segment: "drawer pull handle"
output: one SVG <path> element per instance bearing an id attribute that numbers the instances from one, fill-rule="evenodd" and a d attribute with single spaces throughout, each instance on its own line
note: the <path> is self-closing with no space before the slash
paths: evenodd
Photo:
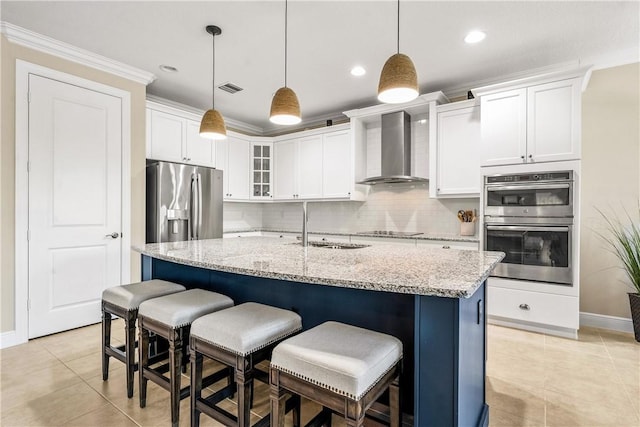
<path id="1" fill-rule="evenodd" d="M 530 310 L 530 306 L 527 304 L 521 304 L 520 303 L 519 308 L 523 310 L 528 310 L 526 311 Z"/>

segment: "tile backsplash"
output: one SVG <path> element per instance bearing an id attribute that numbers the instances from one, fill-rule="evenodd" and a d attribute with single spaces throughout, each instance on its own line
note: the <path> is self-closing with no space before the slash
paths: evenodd
<path id="1" fill-rule="evenodd" d="M 342 201 L 334 202 L 309 202 L 308 207 L 309 232 L 353 232 L 379 230 L 420 232 L 438 234 L 458 235 L 460 231 L 460 224 L 455 213 L 459 210 L 479 209 L 479 198 L 429 199 L 428 183 L 408 183 L 406 184 L 380 185 L 372 186 L 365 202 Z M 301 230 L 302 216 L 301 202 L 266 203 L 262 204 L 246 203 L 228 203 L 224 203 L 224 230 L 229 231 L 251 228 L 258 228 L 282 230 Z"/>

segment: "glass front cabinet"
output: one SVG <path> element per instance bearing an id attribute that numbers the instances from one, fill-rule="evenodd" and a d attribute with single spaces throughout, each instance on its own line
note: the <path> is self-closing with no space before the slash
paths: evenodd
<path id="1" fill-rule="evenodd" d="M 251 199 L 258 200 L 272 200 L 272 160 L 273 146 L 271 142 L 252 142 L 251 147 L 252 164 L 251 183 Z"/>

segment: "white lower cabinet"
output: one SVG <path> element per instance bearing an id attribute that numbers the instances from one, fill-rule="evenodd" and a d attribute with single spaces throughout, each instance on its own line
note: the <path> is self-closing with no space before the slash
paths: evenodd
<path id="1" fill-rule="evenodd" d="M 534 330 L 543 330 L 550 327 L 551 333 L 564 330 L 575 331 L 579 328 L 579 297 L 571 295 L 562 295 L 516 289 L 506 288 L 491 285 L 491 279 L 489 279 L 487 302 L 489 316 L 508 322 L 514 322 L 520 325 L 527 324 Z"/>

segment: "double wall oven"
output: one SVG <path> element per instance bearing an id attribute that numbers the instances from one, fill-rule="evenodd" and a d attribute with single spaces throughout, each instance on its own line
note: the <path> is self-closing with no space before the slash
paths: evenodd
<path id="1" fill-rule="evenodd" d="M 572 257 L 573 253 L 572 240 L 574 217 L 574 205 L 573 200 L 574 180 L 573 171 L 491 175 L 484 177 L 484 250 L 505 252 L 506 256 L 493 272 L 492 276 L 572 286 L 573 282 Z"/>

